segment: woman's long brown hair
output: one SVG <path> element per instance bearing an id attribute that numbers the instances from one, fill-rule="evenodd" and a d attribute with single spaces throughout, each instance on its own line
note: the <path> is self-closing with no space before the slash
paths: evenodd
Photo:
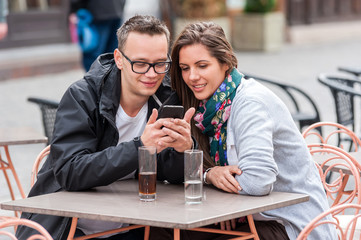
<path id="1" fill-rule="evenodd" d="M 174 42 L 171 55 L 172 60 L 171 75 L 172 87 L 177 93 L 185 109 L 192 107 L 198 108 L 200 101 L 196 99 L 193 93 L 185 83 L 182 77 L 182 73 L 179 64 L 179 53 L 182 47 L 197 44 L 201 44 L 206 47 L 210 54 L 212 56 L 216 58 L 220 64 L 225 64 L 229 67 L 225 75 L 225 78 L 233 68 L 237 67 L 237 60 L 230 43 L 227 40 L 223 30 L 220 26 L 212 22 L 200 22 L 198 23 L 194 23 L 187 25 Z M 193 136 L 195 137 L 199 144 L 200 149 L 203 150 L 204 160 L 204 166 L 207 168 L 211 167 L 215 165 L 214 161 L 210 158 L 210 150 L 209 137 L 201 132 L 201 130 L 196 127 L 193 118 L 191 124 L 191 131 Z"/>

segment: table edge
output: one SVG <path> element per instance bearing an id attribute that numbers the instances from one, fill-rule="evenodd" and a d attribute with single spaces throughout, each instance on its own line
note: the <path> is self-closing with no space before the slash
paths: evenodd
<path id="1" fill-rule="evenodd" d="M 224 221 L 249 215 L 261 212 L 260 209 L 262 209 L 262 212 L 271 210 L 296 204 L 305 202 L 309 200 L 309 195 L 301 193 L 296 193 L 300 195 L 300 196 L 296 198 L 285 203 L 278 203 L 272 206 L 260 206 L 256 208 L 251 210 L 245 211 L 241 214 L 240 213 L 236 213 L 221 217 L 217 216 L 209 219 L 195 222 L 183 223 L 167 222 L 165 223 L 160 221 L 154 222 L 149 226 L 160 227 L 173 228 L 186 229 L 190 229 L 216 223 L 217 222 Z M 80 213 L 72 213 L 62 212 L 62 214 L 59 214 L 58 210 L 46 210 L 46 211 L 39 209 L 35 209 L 31 207 L 19 207 L 11 205 L 7 205 L 7 202 L 3 203 L 0 203 L 0 209 L 6 210 L 19 211 L 40 214 L 57 216 L 73 218 L 71 217 L 79 217 L 97 220 L 123 222 L 131 224 L 149 225 L 149 221 L 145 219 L 141 220 L 132 218 L 122 217 L 116 217 L 110 218 L 96 217 L 93 215 L 87 215 L 90 217 L 84 217 L 84 214 Z M 214 219 L 217 218 L 217 220 Z"/>

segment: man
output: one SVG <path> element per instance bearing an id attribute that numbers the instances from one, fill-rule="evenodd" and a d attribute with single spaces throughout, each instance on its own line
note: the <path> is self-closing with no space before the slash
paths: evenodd
<path id="1" fill-rule="evenodd" d="M 101 55 L 93 64 L 90 70 L 83 78 L 72 85 L 65 93 L 60 103 L 57 113 L 50 155 L 38 175 L 38 179 L 34 186 L 31 190 L 29 196 L 37 195 L 65 190 L 70 191 L 78 191 L 109 184 L 120 179 L 133 177 L 138 167 L 138 157 L 137 150 L 140 145 L 157 146 L 158 158 L 157 176 L 158 180 L 166 180 L 171 183 L 181 183 L 183 179 L 183 152 L 187 149 L 192 149 L 193 143 L 190 132 L 190 120 L 195 111 L 192 107 L 185 114 L 184 119 L 157 119 L 158 112 L 154 109 L 163 104 L 177 104 L 178 98 L 162 81 L 170 67 L 170 60 L 168 55 L 169 43 L 169 32 L 165 25 L 152 16 L 135 16 L 124 23 L 117 32 L 118 46 L 114 53 Z M 50 233 L 54 239 L 65 239 L 69 231 L 70 218 L 23 213 L 23 217 L 29 218 L 42 224 Z M 84 219 L 79 219 L 76 232 L 80 235 L 125 226 L 120 223 L 96 221 Z M 137 230 L 133 230 L 126 233 L 115 235 L 114 239 L 136 239 Z M 21 239 L 25 239 L 31 234 L 30 230 L 20 227 L 16 235 Z"/>

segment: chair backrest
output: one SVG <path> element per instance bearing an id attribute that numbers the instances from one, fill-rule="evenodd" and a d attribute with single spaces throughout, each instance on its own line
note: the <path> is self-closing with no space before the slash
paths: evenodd
<path id="1" fill-rule="evenodd" d="M 351 203 L 355 202 L 359 204 L 361 203 L 361 190 L 360 175 L 361 165 L 347 152 L 342 149 L 335 146 L 324 144 L 310 144 L 308 146 L 312 155 L 318 154 L 322 155 L 322 163 L 315 163 L 319 171 L 321 179 L 328 197 L 331 202 L 331 206 L 339 205 L 346 203 Z M 329 182 L 327 180 L 327 174 L 331 172 L 339 174 Z M 353 188 L 350 190 L 346 190 L 346 185 L 349 181 L 349 178 L 352 178 Z"/>
<path id="2" fill-rule="evenodd" d="M 45 157 L 49 155 L 50 151 L 50 145 L 48 145 L 39 153 L 33 165 L 31 175 L 31 187 L 33 186 L 37 178 L 39 167 Z M 73 239 L 76 229 L 78 219 L 75 217 L 73 217 L 72 220 L 70 231 L 68 237 L 68 239 Z"/>
<path id="3" fill-rule="evenodd" d="M 355 76 L 360 77 L 361 77 L 361 67 L 344 66 L 340 66 L 339 68 L 338 66 L 338 70 L 349 73 Z"/>
<path id="4" fill-rule="evenodd" d="M 310 96 L 300 89 L 294 86 L 287 84 L 282 83 L 278 81 L 242 72 L 245 76 L 246 79 L 252 78 L 263 83 L 273 91 L 277 95 L 281 98 L 289 109 L 295 122 L 298 124 L 300 131 L 305 127 L 317 122 L 320 122 L 320 115 L 317 107 L 315 103 Z"/>
<path id="5" fill-rule="evenodd" d="M 320 214 L 309 223 L 301 232 L 297 238 L 297 240 L 306 240 L 310 233 L 316 228 L 321 225 L 329 224 L 334 225 L 336 229 L 338 234 L 338 240 L 349 240 L 353 239 L 355 230 L 356 224 L 358 220 L 361 216 L 361 214 L 355 214 L 350 218 L 348 223 L 345 228 L 341 226 L 336 216 L 341 212 L 343 212 L 346 210 L 353 210 L 358 213 L 361 209 L 361 205 L 357 204 L 343 204 L 341 205 L 335 206 Z M 331 221 L 325 218 L 330 215 L 333 219 Z M 327 237 L 327 233 L 323 233 L 325 234 L 325 239 L 329 239 Z M 361 239 L 360 236 L 356 236 L 355 235 L 356 239 Z"/>
<path id="6" fill-rule="evenodd" d="M 348 151 L 352 150 L 357 151 L 361 148 L 361 141 L 355 132 L 343 125 L 338 123 L 328 122 L 319 122 L 313 124 L 308 127 L 303 131 L 302 135 L 308 143 L 319 143 L 333 145 L 337 146 L 343 149 L 348 149 Z M 322 130 L 323 135 L 320 134 L 320 129 Z M 347 143 L 349 146 L 345 146 Z"/>
<path id="7" fill-rule="evenodd" d="M 37 178 L 37 174 L 38 174 L 39 167 L 41 163 L 45 156 L 46 157 L 50 152 L 50 145 L 48 145 L 40 152 L 35 161 L 32 168 L 31 177 L 31 187 L 33 186 Z"/>
<path id="8" fill-rule="evenodd" d="M 335 109 L 336 114 L 337 122 L 345 126 L 350 127 L 352 131 L 355 131 L 355 105 L 354 96 L 361 96 L 361 81 L 354 77 L 348 77 L 332 75 L 324 74 L 320 74 L 318 77 L 319 82 L 329 87 L 330 90 L 334 99 Z"/>
<path id="9" fill-rule="evenodd" d="M 54 101 L 46 99 L 31 97 L 29 97 L 28 100 L 30 102 L 36 103 L 39 107 L 41 111 L 42 117 L 42 121 L 45 135 L 48 137 L 48 145 L 51 141 L 53 136 L 53 132 L 56 114 L 59 103 L 59 102 Z"/>
<path id="10" fill-rule="evenodd" d="M 54 240 L 53 239 L 46 229 L 39 224 L 33 221 L 27 219 L 19 218 L 4 218 L 0 217 L 0 238 L 1 240 L 1 236 L 6 236 L 11 239 L 17 239 L 14 233 L 6 230 L 5 228 L 12 227 L 16 227 L 22 225 L 22 226 L 26 226 L 35 230 L 39 233 L 35 234 L 28 239 L 52 240 Z"/>

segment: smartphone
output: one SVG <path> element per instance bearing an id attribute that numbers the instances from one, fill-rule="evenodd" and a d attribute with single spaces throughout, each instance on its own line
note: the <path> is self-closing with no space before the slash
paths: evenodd
<path id="1" fill-rule="evenodd" d="M 182 119 L 184 115 L 184 108 L 183 106 L 173 105 L 164 105 L 159 111 L 159 112 L 158 118 L 178 118 Z"/>

